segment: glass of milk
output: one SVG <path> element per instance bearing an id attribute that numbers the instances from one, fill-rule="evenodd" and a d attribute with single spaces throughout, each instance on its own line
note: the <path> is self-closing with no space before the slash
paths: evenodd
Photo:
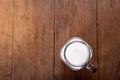
<path id="1" fill-rule="evenodd" d="M 94 73 L 95 71 L 96 73 L 96 68 L 92 65 L 94 64 L 89 63 L 92 58 L 92 54 L 93 52 L 91 47 L 82 39 L 78 37 L 75 37 L 73 38 L 66 43 L 63 47 L 61 51 L 60 56 L 62 60 L 67 66 L 73 70 L 77 71 L 85 67 Z"/>

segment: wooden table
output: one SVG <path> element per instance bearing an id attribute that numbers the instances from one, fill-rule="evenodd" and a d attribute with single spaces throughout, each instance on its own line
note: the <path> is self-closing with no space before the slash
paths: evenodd
<path id="1" fill-rule="evenodd" d="M 0 80 L 120 80 L 120 0 L 0 0 Z M 93 49 L 94 53 L 93 58 L 91 62 L 97 67 L 98 71 L 94 74 L 85 69 L 81 70 L 77 72 L 70 69 L 64 65 L 61 61 L 59 57 L 60 50 L 62 47 L 70 38 L 76 36 L 81 37 L 90 44 Z"/>

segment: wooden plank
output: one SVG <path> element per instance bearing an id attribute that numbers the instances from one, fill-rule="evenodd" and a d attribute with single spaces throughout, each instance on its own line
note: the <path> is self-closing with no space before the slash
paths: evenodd
<path id="1" fill-rule="evenodd" d="M 48 1 L 50 0 L 14 0 L 14 37 L 16 40 L 16 42 L 14 44 L 13 63 L 13 73 L 12 80 L 53 80 L 53 67 L 54 53 L 53 40 L 54 36 L 53 38 L 54 16 L 54 8 L 53 3 L 55 2 L 51 2 L 54 0 Z"/>
<path id="2" fill-rule="evenodd" d="M 53 75 L 54 65 L 54 0 L 40 0 L 36 1 L 36 8 L 37 8 L 35 13 L 37 13 L 38 17 L 36 15 L 36 18 L 35 23 L 37 20 L 37 24 L 39 25 L 35 25 L 38 27 L 38 51 L 37 50 L 38 54 L 38 64 L 37 62 L 38 66 L 38 80 L 53 80 L 53 77 L 54 73 Z"/>
<path id="3" fill-rule="evenodd" d="M 98 0 L 97 3 L 98 22 L 98 49 L 99 65 L 99 80 L 120 80 L 120 49 L 119 51 L 120 45 L 120 4 L 119 0 Z"/>
<path id="4" fill-rule="evenodd" d="M 67 67 L 61 61 L 59 56 L 60 50 L 65 43 L 67 41 L 72 37 L 80 37 L 84 39 L 86 41 L 92 46 L 94 53 L 93 60 L 92 58 L 92 62 L 96 67 L 97 65 L 97 43 L 96 38 L 97 40 L 96 27 L 96 1 L 94 0 L 61 0 L 55 0 L 55 75 L 54 79 L 57 80 L 96 80 L 98 79 L 97 74 L 98 73 L 93 74 L 85 69 L 81 70 L 77 72 L 71 70 Z"/>
<path id="5" fill-rule="evenodd" d="M 12 57 L 12 36 L 13 20 L 13 0 L 0 0 L 0 80 L 11 80 L 11 74 L 12 76 L 11 67 L 12 69 L 11 65 L 12 61 L 11 63 Z"/>

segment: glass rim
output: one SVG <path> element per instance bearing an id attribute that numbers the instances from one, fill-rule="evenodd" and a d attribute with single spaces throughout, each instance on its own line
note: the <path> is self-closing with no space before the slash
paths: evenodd
<path id="1" fill-rule="evenodd" d="M 74 41 L 69 43 L 68 43 L 65 48 L 64 51 L 64 57 L 68 65 L 75 67 L 81 67 L 87 65 L 91 59 L 91 54 L 92 54 L 90 46 L 86 43 L 82 41 Z M 66 51 L 69 45 L 73 44 L 71 43 L 76 43 L 76 42 L 84 44 L 88 49 L 89 51 L 89 57 L 87 61 L 83 64 L 81 65 L 74 65 L 71 63 L 69 61 L 66 56 Z"/>

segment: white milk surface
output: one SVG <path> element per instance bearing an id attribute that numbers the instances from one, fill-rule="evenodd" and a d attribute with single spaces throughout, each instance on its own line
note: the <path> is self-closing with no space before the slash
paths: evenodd
<path id="1" fill-rule="evenodd" d="M 89 55 L 90 55 L 88 47 L 84 44 L 79 42 L 75 42 L 71 44 L 67 47 L 66 52 L 65 54 L 66 58 L 69 62 L 70 63 L 75 66 L 81 66 L 85 64 L 89 59 Z"/>

